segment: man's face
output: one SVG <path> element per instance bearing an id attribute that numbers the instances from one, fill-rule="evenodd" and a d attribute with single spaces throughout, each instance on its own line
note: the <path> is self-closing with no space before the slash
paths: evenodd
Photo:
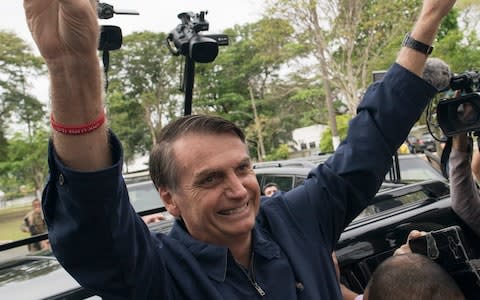
<path id="1" fill-rule="evenodd" d="M 264 189 L 264 192 L 265 196 L 271 197 L 269 196 L 271 196 L 278 191 L 277 187 L 275 186 L 269 186 Z"/>
<path id="2" fill-rule="evenodd" d="M 190 234 L 197 239 L 206 242 L 219 245 L 227 245 L 238 239 L 249 239 L 259 207 L 260 189 L 248 155 L 246 145 L 234 134 L 227 133 L 219 135 L 205 134 L 187 135 L 174 142 L 173 148 L 178 171 L 179 189 L 175 192 L 167 191 L 167 208 L 173 215 L 182 217 Z M 164 200 L 166 195 L 162 194 Z"/>
<path id="3" fill-rule="evenodd" d="M 32 204 L 33 210 L 38 213 L 41 212 L 41 206 L 40 201 L 34 201 Z"/>

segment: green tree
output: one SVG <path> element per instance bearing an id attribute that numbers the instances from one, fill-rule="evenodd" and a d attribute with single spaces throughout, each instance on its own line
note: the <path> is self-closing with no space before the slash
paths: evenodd
<path id="1" fill-rule="evenodd" d="M 384 1 L 368 0 L 342 1 L 323 1 L 305 0 L 299 1 L 273 0 L 269 2 L 271 8 L 270 12 L 290 20 L 298 32 L 308 32 L 309 38 L 301 42 L 310 44 L 315 58 L 319 65 L 320 75 L 324 86 L 327 105 L 334 100 L 334 89 L 339 90 L 340 96 L 346 104 L 350 114 L 354 115 L 362 92 L 371 80 L 371 71 L 379 58 L 385 58 L 392 63 L 401 40 L 405 33 L 409 31 L 421 5 L 421 0 Z M 395 52 L 388 48 L 395 44 Z M 333 111 L 328 114 L 333 116 Z"/>
<path id="2" fill-rule="evenodd" d="M 461 10 L 455 9 L 450 13 L 442 24 L 439 34 L 437 43 L 435 45 L 435 56 L 447 61 L 453 72 L 460 73 L 465 71 L 480 70 L 480 44 L 478 28 L 480 13 L 480 5 L 477 3 L 469 3 L 466 1 L 462 1 Z"/>
<path id="3" fill-rule="evenodd" d="M 215 112 L 237 123 L 246 130 L 246 134 L 251 142 L 253 153 L 257 154 L 259 160 L 263 160 L 271 148 L 276 147 L 269 141 L 264 140 L 273 134 L 275 129 L 279 129 L 278 120 L 276 116 L 278 104 L 267 100 L 273 85 L 278 79 L 281 68 L 302 50 L 293 41 L 293 30 L 287 21 L 276 19 L 266 18 L 254 23 L 227 29 L 225 33 L 229 35 L 230 43 L 228 47 L 223 48 L 213 64 L 202 65 L 198 66 L 197 88 L 195 104 L 197 112 Z"/>
<path id="4" fill-rule="evenodd" d="M 137 125 L 131 130 L 124 130 L 121 134 L 126 134 L 122 138 L 137 144 L 130 147 L 134 150 L 156 142 L 156 136 L 163 126 L 163 121 L 174 119 L 180 110 L 179 103 L 179 94 L 178 90 L 179 84 L 178 76 L 179 64 L 165 46 L 166 35 L 162 33 L 156 33 L 145 31 L 131 34 L 125 37 L 121 50 L 112 52 L 111 59 L 110 86 L 107 96 L 107 102 L 110 108 L 109 114 L 112 119 L 116 119 L 118 114 L 124 114 L 113 122 L 117 130 L 121 127 L 131 127 L 133 120 L 138 121 L 143 118 L 139 124 L 146 125 L 150 141 L 146 140 L 147 136 Z M 130 133 L 135 136 L 127 137 Z"/>
<path id="5" fill-rule="evenodd" d="M 141 104 L 131 98 L 127 97 L 116 89 L 112 88 L 113 91 L 109 94 L 108 101 L 108 111 L 111 118 L 109 118 L 109 125 L 122 142 L 123 144 L 124 156 L 124 160 L 126 164 L 128 173 L 128 166 L 135 156 L 135 154 L 144 154 L 147 150 L 151 148 L 152 142 L 148 124 L 146 122 L 144 109 Z"/>
<path id="6" fill-rule="evenodd" d="M 325 153 L 334 151 L 331 136 L 332 135 L 331 131 L 328 127 L 323 134 L 320 139 L 320 151 Z M 351 118 L 352 117 L 347 114 L 343 115 L 336 116 L 336 120 L 338 125 L 339 134 L 342 142 L 345 138 L 346 138 L 348 130 L 348 123 Z"/>
<path id="7" fill-rule="evenodd" d="M 281 160 L 288 159 L 289 155 L 289 146 L 286 144 L 281 144 L 278 148 L 274 149 L 274 150 L 271 154 L 267 155 L 266 160 L 268 161 L 277 160 Z"/>
<path id="8" fill-rule="evenodd" d="M 5 129 L 12 117 L 26 125 L 31 136 L 32 131 L 44 117 L 43 105 L 33 96 L 29 92 L 31 79 L 43 73 L 44 69 L 42 60 L 38 57 L 34 55 L 32 49 L 28 46 L 26 42 L 13 33 L 4 31 L 0 31 L 0 128 L 4 129 L 0 133 L 1 134 L 6 134 Z M 3 143 L 0 143 L 1 148 Z"/>
<path id="9" fill-rule="evenodd" d="M 32 136 L 28 136 L 19 132 L 15 133 L 13 137 L 8 140 L 7 155 L 7 159 L 0 163 L 0 184 L 6 193 L 18 193 L 19 187 L 23 186 L 29 191 L 35 191 L 38 195 L 43 188 L 45 183 L 46 177 L 48 173 L 47 164 L 48 132 L 43 129 L 39 129 L 34 132 Z"/>

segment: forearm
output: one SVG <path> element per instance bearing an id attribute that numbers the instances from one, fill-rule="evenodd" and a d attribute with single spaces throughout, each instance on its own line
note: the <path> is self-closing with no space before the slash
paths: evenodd
<path id="1" fill-rule="evenodd" d="M 434 41 L 443 17 L 446 12 L 443 10 L 438 10 L 424 6 L 410 34 L 414 39 L 428 45 L 432 45 Z M 397 63 L 419 76 L 422 75 L 427 57 L 425 54 L 407 47 L 402 47 L 397 58 Z"/>
<path id="2" fill-rule="evenodd" d="M 24 0 L 25 15 L 33 38 L 48 68 L 50 79 L 51 100 L 52 116 L 57 124 L 56 128 L 69 128 L 88 127 L 93 120 L 97 120 L 103 111 L 101 74 L 97 51 L 99 35 L 99 26 L 95 0 L 60 1 L 46 1 Z M 105 125 L 91 132 L 86 131 L 79 135 L 71 135 L 53 131 L 53 139 L 56 150 L 60 158 L 68 167 L 84 171 L 102 169 L 111 164 L 108 147 Z"/>
<path id="3" fill-rule="evenodd" d="M 84 286 L 107 298 L 118 299 L 129 296 L 134 299 L 166 299 L 162 295 L 132 296 L 137 294 L 141 295 L 152 291 L 141 287 L 140 282 L 156 281 L 156 287 L 164 284 L 162 280 L 165 272 L 156 240 L 152 238 L 148 229 L 132 208 L 129 201 L 128 192 L 121 177 L 121 169 L 122 161 L 119 141 L 111 136 L 113 164 L 110 168 L 94 172 L 78 172 L 67 168 L 57 157 L 53 148 L 49 146 L 49 163 L 52 176 L 50 177 L 44 193 L 43 208 L 49 229 L 49 238 L 55 255 L 63 266 Z M 62 174 L 63 181 L 56 180 Z"/>
<path id="4" fill-rule="evenodd" d="M 102 82 L 99 63 L 96 53 L 92 53 L 91 57 L 68 59 L 48 64 L 51 84 L 51 93 L 52 115 L 57 122 L 69 126 L 76 126 L 90 123 L 103 112 L 102 89 Z M 108 144 L 106 127 L 105 122 L 100 128 L 87 134 L 79 135 L 68 135 L 53 131 L 53 139 L 56 151 L 61 160 L 70 168 L 85 171 L 101 169 L 111 165 L 110 153 Z"/>
<path id="5" fill-rule="evenodd" d="M 469 153 L 460 151 L 454 148 L 452 148 L 449 161 L 450 173 L 450 183 L 452 208 L 466 224 L 480 236 L 480 196 L 471 172 L 469 157 Z"/>
<path id="6" fill-rule="evenodd" d="M 360 295 L 347 288 L 344 284 L 340 284 L 341 293 L 342 293 L 343 300 L 355 300 L 356 297 Z"/>

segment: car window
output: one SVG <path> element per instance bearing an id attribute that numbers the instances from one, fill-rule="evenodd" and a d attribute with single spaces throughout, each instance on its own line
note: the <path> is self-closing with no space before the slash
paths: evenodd
<path id="1" fill-rule="evenodd" d="M 140 183 L 130 184 L 127 187 L 131 203 L 135 210 L 135 211 L 139 212 L 156 208 L 164 207 L 163 201 L 161 199 L 155 187 L 151 181 L 150 181 Z"/>
<path id="2" fill-rule="evenodd" d="M 353 222 L 361 220 L 370 217 L 392 212 L 398 209 L 403 209 L 413 204 L 419 204 L 429 199 L 439 199 L 448 195 L 449 195 L 449 185 L 444 181 L 430 181 L 417 184 L 412 184 L 382 193 L 377 194 L 374 201 L 374 204 L 370 205 L 365 209 L 355 218 Z"/>
<path id="3" fill-rule="evenodd" d="M 295 176 L 281 175 L 264 175 L 266 174 L 260 176 L 264 178 L 259 180 L 260 184 L 261 182 L 262 189 L 263 191 L 263 186 L 268 183 L 276 183 L 281 191 L 288 191 L 292 188 L 294 184 L 294 180 Z"/>
<path id="4" fill-rule="evenodd" d="M 372 205 L 370 205 L 361 212 L 353 221 L 356 221 L 385 212 L 390 211 L 408 204 L 419 202 L 428 199 L 428 195 L 423 191 L 418 191 L 413 193 L 393 198 L 389 198 L 378 202 Z"/>
<path id="5" fill-rule="evenodd" d="M 411 182 L 415 182 L 429 180 L 445 180 L 445 178 L 434 168 L 425 160 L 419 157 L 413 156 L 406 158 L 399 158 L 400 170 L 400 174 L 402 181 Z M 388 177 L 385 178 L 388 179 Z"/>
<path id="6" fill-rule="evenodd" d="M 300 185 L 304 184 L 304 182 L 307 177 L 305 176 L 296 176 L 295 178 L 294 187 L 296 187 Z"/>

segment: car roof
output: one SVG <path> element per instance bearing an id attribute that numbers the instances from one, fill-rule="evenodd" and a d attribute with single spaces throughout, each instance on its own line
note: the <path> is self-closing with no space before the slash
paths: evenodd
<path id="1" fill-rule="evenodd" d="M 53 299 L 57 296 L 64 295 L 83 288 L 65 271 L 56 259 L 49 253 L 45 253 L 41 255 L 27 255 L 11 259 L 0 263 L 0 294 L 3 299 L 13 299 L 17 300 L 28 299 L 44 299 L 46 298 Z"/>
<path id="2" fill-rule="evenodd" d="M 129 173 L 124 173 L 123 176 L 124 179 L 126 184 L 132 183 L 145 181 L 149 181 L 151 180 L 149 170 L 147 169 L 143 170 L 142 170 Z"/>
<path id="3" fill-rule="evenodd" d="M 162 207 L 164 207 L 164 204 L 160 197 L 160 196 L 153 183 L 150 179 L 139 182 L 127 183 L 127 188 L 129 195 L 130 201 L 136 212 L 140 212 Z"/>

